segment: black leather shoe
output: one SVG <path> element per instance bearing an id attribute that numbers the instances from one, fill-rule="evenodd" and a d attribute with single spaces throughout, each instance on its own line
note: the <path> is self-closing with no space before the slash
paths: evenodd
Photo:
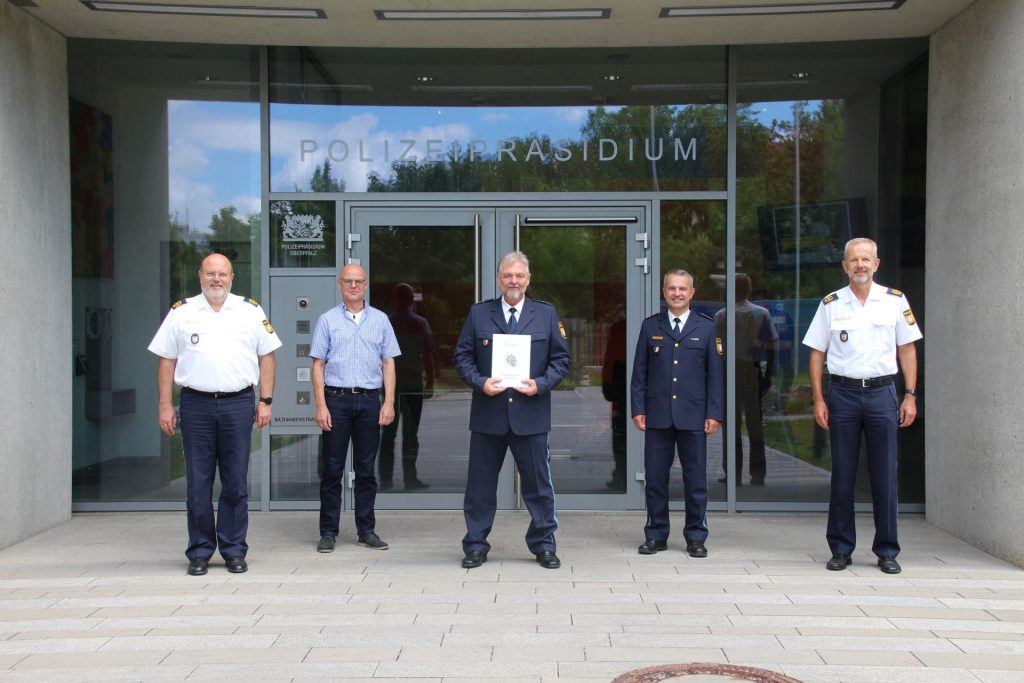
<path id="1" fill-rule="evenodd" d="M 545 551 L 544 552 L 536 554 L 536 560 L 543 568 L 550 569 L 556 569 L 561 567 L 561 563 L 554 551 Z"/>
<path id="2" fill-rule="evenodd" d="M 227 568 L 230 573 L 243 573 L 247 571 L 247 564 L 245 558 L 238 556 L 226 558 L 225 563 Z"/>
<path id="3" fill-rule="evenodd" d="M 899 574 L 902 570 L 895 557 L 889 556 L 883 556 L 878 558 L 877 563 L 883 573 L 890 574 Z"/>
<path id="4" fill-rule="evenodd" d="M 687 541 L 686 550 L 689 556 L 696 558 L 703 558 L 707 557 L 708 553 L 707 549 L 702 541 Z"/>
<path id="5" fill-rule="evenodd" d="M 336 539 L 335 536 L 329 535 L 323 535 L 319 541 L 316 550 L 321 553 L 330 553 L 334 551 L 336 543 Z"/>
<path id="6" fill-rule="evenodd" d="M 191 560 L 188 566 L 187 573 L 193 576 L 199 576 L 207 574 L 208 570 L 208 558 L 196 558 Z"/>
<path id="7" fill-rule="evenodd" d="M 667 542 L 662 540 L 662 541 L 652 539 L 648 539 L 637 548 L 640 555 L 652 555 L 658 552 L 667 550 Z"/>
<path id="8" fill-rule="evenodd" d="M 462 561 L 461 566 L 468 569 L 480 567 L 484 563 L 487 561 L 487 553 L 480 551 L 471 551 L 466 553 L 466 554 Z"/>
<path id="9" fill-rule="evenodd" d="M 849 554 L 834 554 L 830 560 L 826 564 L 826 569 L 833 571 L 838 571 L 843 570 L 853 562 Z"/>

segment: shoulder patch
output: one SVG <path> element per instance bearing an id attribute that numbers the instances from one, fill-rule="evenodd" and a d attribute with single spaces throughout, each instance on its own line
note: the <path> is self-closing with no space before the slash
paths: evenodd
<path id="1" fill-rule="evenodd" d="M 564 327 L 562 322 L 558 321 L 557 325 L 560 333 L 563 339 L 567 339 L 567 335 Z"/>
<path id="2" fill-rule="evenodd" d="M 700 311 L 696 311 L 698 315 L 710 321 L 714 322 L 714 318 L 711 316 L 705 313 Z"/>
<path id="3" fill-rule="evenodd" d="M 893 288 L 888 288 L 887 291 L 888 294 L 893 295 L 898 297 L 902 297 L 903 296 L 903 292 L 897 289 Z"/>
<path id="4" fill-rule="evenodd" d="M 178 300 L 178 301 L 174 303 L 171 307 L 172 310 L 176 309 L 188 302 L 185 300 Z"/>
<path id="5" fill-rule="evenodd" d="M 822 304 L 826 305 L 837 299 L 837 293 L 832 293 L 822 299 Z"/>
<path id="6" fill-rule="evenodd" d="M 254 299 L 250 298 L 247 298 L 246 301 L 250 304 L 254 306 L 259 306 L 258 302 Z"/>

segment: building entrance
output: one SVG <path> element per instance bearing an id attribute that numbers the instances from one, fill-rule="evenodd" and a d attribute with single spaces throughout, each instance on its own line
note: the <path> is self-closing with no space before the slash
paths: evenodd
<path id="1" fill-rule="evenodd" d="M 526 296 L 554 304 L 563 323 L 573 359 L 570 374 L 554 393 L 552 403 L 551 468 L 561 509 L 626 509 L 642 507 L 642 442 L 629 425 L 626 396 L 632 353 L 627 352 L 645 314 L 647 278 L 656 277 L 648 266 L 650 209 L 649 204 L 531 203 L 454 204 L 365 201 L 338 201 L 338 263 L 358 262 L 368 270 L 368 303 L 389 315 L 403 353 L 396 360 L 397 380 L 396 422 L 382 430 L 376 473 L 380 488 L 376 506 L 381 509 L 456 509 L 462 506 L 469 450 L 468 416 L 472 393 L 455 372 L 451 357 L 465 317 L 474 302 L 498 296 L 495 271 L 502 254 L 517 248 L 530 257 L 531 283 Z M 271 507 L 305 507 L 317 504 L 319 433 L 313 422 L 307 357 L 299 340 L 296 353 L 280 354 L 275 422 L 271 429 Z M 314 325 L 319 314 L 339 301 L 333 271 L 271 270 L 271 315 L 279 329 L 302 330 Z M 498 507 L 509 509 L 519 506 L 518 482 L 512 458 L 508 456 L 499 482 Z"/>

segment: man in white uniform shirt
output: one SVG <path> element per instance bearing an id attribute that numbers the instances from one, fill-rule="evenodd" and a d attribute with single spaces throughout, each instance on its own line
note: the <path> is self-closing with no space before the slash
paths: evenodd
<path id="1" fill-rule="evenodd" d="M 904 293 L 872 282 L 879 263 L 876 244 L 868 238 L 854 238 L 845 245 L 843 267 L 850 280 L 850 285 L 823 298 L 802 342 L 811 348 L 809 368 L 816 424 L 829 431 L 832 456 L 832 473 L 827 538 L 832 554 L 826 569 L 837 571 L 848 567 L 856 542 L 854 515 L 854 490 L 862 432 L 865 438 L 876 534 L 872 548 L 882 573 L 897 574 L 902 570 L 896 558 L 900 550 L 897 531 L 898 495 L 897 466 L 897 430 L 911 425 L 917 416 L 916 395 L 917 365 L 914 342 L 923 336 Z M 897 396 L 895 380 L 900 367 L 904 382 L 903 399 Z M 830 382 L 827 392 L 822 389 L 826 355 Z"/>
<path id="2" fill-rule="evenodd" d="M 275 364 L 274 350 L 282 344 L 257 301 L 230 294 L 233 277 L 232 263 L 221 254 L 211 254 L 204 259 L 198 274 L 202 293 L 174 304 L 147 349 L 159 356 L 157 379 L 159 399 L 159 426 L 164 433 L 172 436 L 179 421 L 172 402 L 172 384 L 181 385 L 180 418 L 186 471 L 189 575 L 206 575 L 209 560 L 218 549 L 231 573 L 247 571 L 248 471 L 252 427 L 263 428 L 270 423 Z M 212 489 L 215 472 L 220 473 L 221 489 L 216 520 L 212 503 Z M 261 397 L 254 407 L 254 388 L 258 382 Z"/>

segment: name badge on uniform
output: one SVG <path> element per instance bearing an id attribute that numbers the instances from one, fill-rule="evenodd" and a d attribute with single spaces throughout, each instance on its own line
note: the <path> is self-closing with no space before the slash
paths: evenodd
<path id="1" fill-rule="evenodd" d="M 199 335 L 194 333 L 193 335 L 192 333 L 190 340 L 193 345 L 198 344 L 199 340 Z"/>
<path id="2" fill-rule="evenodd" d="M 652 335 L 651 340 L 656 341 L 661 341 L 665 338 L 662 336 L 653 336 Z"/>
<path id="3" fill-rule="evenodd" d="M 842 330 L 840 333 L 839 337 L 841 342 L 846 342 L 848 339 L 848 334 L 846 330 Z"/>

